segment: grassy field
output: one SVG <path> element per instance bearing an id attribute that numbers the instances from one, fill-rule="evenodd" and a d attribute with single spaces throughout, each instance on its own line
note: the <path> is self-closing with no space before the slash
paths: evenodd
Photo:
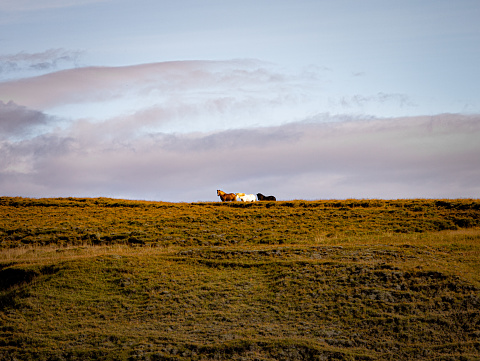
<path id="1" fill-rule="evenodd" d="M 0 203 L 0 360 L 383 360 L 480 360 L 480 200 L 379 200 L 301 201 L 243 203 L 168 203 L 104 199 L 31 199 L 2 197 Z"/>

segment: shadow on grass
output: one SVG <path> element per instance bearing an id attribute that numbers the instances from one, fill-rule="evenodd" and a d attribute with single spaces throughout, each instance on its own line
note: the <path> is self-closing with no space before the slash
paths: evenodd
<path id="1" fill-rule="evenodd" d="M 16 303 L 15 300 L 26 296 L 25 286 L 32 283 L 36 279 L 41 276 L 48 275 L 52 275 L 58 272 L 59 268 L 52 266 L 46 266 L 38 268 L 28 269 L 18 268 L 12 265 L 3 265 L 0 271 L 0 310 L 3 310 L 7 307 L 15 307 Z"/>

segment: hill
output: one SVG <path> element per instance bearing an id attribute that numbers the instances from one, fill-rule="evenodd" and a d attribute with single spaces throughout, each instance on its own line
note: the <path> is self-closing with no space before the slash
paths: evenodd
<path id="1" fill-rule="evenodd" d="M 0 359 L 5 360 L 417 360 L 476 360 L 480 358 L 480 200 L 391 200 L 299 201 L 243 203 L 173 203 L 96 199 L 31 199 L 2 197 L 0 201 Z"/>

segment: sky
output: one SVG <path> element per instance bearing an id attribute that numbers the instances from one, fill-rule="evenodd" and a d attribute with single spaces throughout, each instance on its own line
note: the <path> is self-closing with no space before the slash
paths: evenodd
<path id="1" fill-rule="evenodd" d="M 271 195 L 280 200 L 305 199 L 329 199 L 480 198 L 480 2 L 476 0 L 363 0 L 260 0 L 239 2 L 227 0 L 0 0 L 0 196 L 43 197 L 104 197 L 177 202 L 218 201 L 216 190 Z"/>

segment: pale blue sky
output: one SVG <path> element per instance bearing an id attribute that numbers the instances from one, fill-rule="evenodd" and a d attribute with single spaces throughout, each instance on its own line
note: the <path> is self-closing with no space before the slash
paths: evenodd
<path id="1" fill-rule="evenodd" d="M 328 84 L 324 85 L 325 95 L 337 96 L 355 94 L 400 93 L 410 97 L 421 113 L 479 111 L 480 51 L 480 4 L 477 0 L 444 1 L 440 0 L 420 1 L 258 1 L 124 1 L 20 1 L 16 0 L 0 5 L 0 47 L 3 56 L 19 54 L 38 54 L 52 48 L 79 53 L 74 63 L 58 64 L 63 67 L 78 66 L 116 66 L 180 60 L 208 60 L 257 59 L 295 70 L 310 66 L 331 70 L 323 75 Z M 399 116 L 397 109 L 392 109 L 392 116 Z"/>
<path id="2" fill-rule="evenodd" d="M 252 187 L 237 191 L 254 193 L 268 187 L 281 198 L 404 197 L 479 197 L 479 181 L 462 182 L 471 176 L 472 159 L 480 158 L 476 144 L 480 110 L 480 4 L 479 0 L 367 1 L 263 1 L 45 0 L 0 0 L 0 134 L 0 148 L 0 184 L 5 194 L 32 196 L 67 195 L 106 196 L 170 200 L 214 200 L 216 188 Z M 239 149 L 225 153 L 235 158 L 253 151 L 245 140 L 234 140 L 234 133 L 263 141 L 270 130 L 277 137 L 274 149 L 261 145 L 270 156 L 264 161 L 278 163 L 282 139 L 296 139 L 298 154 L 273 174 L 264 171 L 260 162 L 249 172 L 232 171 L 232 178 L 224 178 L 204 164 L 203 168 L 187 166 L 202 179 L 197 191 L 183 191 L 192 186 L 180 165 L 156 163 L 156 159 L 184 159 L 193 140 L 207 158 L 223 149 L 215 139 L 223 136 Z M 399 141 L 438 161 L 438 170 L 416 179 L 414 170 L 399 186 L 398 168 L 408 160 L 398 158 L 400 153 L 391 154 L 395 162 L 384 170 L 373 158 L 390 148 L 373 150 L 364 161 L 376 165 L 381 176 L 367 190 L 361 182 L 367 175 L 347 165 L 355 158 L 353 127 L 365 144 L 392 129 L 403 129 Z M 329 152 L 307 136 L 300 124 L 336 127 L 330 149 L 339 163 L 346 163 L 338 170 L 316 161 Z M 427 140 L 420 137 L 429 122 L 441 122 L 441 129 L 468 129 L 468 134 L 448 137 L 429 131 Z M 455 180 L 446 177 L 450 158 L 458 165 L 459 142 L 465 148 L 462 160 L 466 174 Z M 135 190 L 134 180 L 118 168 L 140 169 L 146 184 Z M 125 153 L 116 168 L 105 167 L 106 163 L 115 164 L 109 152 Z M 298 169 L 300 153 L 311 161 Z M 325 127 L 311 132 L 321 138 Z M 309 184 L 314 191 L 299 191 Z M 59 153 L 47 151 L 62 145 Z M 425 144 L 432 144 L 432 149 L 425 153 Z M 76 175 L 74 180 L 58 172 Z M 149 171 L 161 164 L 164 170 Z M 219 178 L 206 176 L 206 169 Z M 420 161 L 422 175 L 427 167 Z M 82 179 L 86 172 L 97 174 Z M 412 153 L 407 159 L 415 164 Z M 386 122 L 379 127 L 378 118 Z"/>

